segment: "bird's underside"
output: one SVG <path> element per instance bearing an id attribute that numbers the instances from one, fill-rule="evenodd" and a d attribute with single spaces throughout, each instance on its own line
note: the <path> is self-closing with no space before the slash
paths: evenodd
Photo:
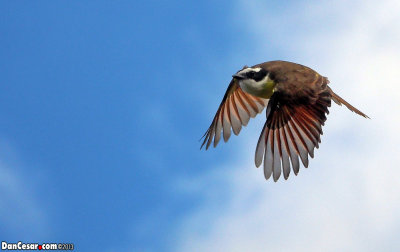
<path id="1" fill-rule="evenodd" d="M 314 147 L 318 148 L 321 141 L 322 129 L 332 100 L 339 105 L 343 104 L 352 111 L 364 117 L 368 117 L 334 93 L 328 85 L 328 79 L 309 68 L 295 63 L 280 61 L 272 61 L 252 66 L 253 69 L 261 68 L 266 71 L 274 82 L 273 94 L 268 100 L 243 91 L 238 80 L 233 78 L 209 128 L 204 135 L 204 140 L 201 147 L 205 145 L 207 150 L 212 143 L 216 147 L 221 137 L 221 131 L 225 142 L 229 139 L 232 130 L 235 135 L 239 135 L 242 125 L 246 126 L 250 118 L 254 117 L 266 107 L 266 121 L 257 144 L 255 156 L 255 164 L 258 168 L 264 162 L 264 174 L 266 179 L 273 177 L 274 181 L 278 180 L 282 172 L 285 179 L 290 175 L 291 166 L 296 176 L 299 171 L 299 158 L 305 167 L 308 167 L 308 156 L 314 157 Z"/>

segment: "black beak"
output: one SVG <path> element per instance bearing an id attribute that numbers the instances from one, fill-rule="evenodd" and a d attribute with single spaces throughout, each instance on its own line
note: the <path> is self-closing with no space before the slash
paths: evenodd
<path id="1" fill-rule="evenodd" d="M 231 76 L 234 77 L 232 78 L 239 80 L 244 79 L 241 75 L 235 74 Z"/>

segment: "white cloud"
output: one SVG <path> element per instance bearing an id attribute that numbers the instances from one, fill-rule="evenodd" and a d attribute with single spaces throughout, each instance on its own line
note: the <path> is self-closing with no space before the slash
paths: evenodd
<path id="1" fill-rule="evenodd" d="M 245 130 L 253 133 L 241 133 L 239 140 L 244 148 L 235 153 L 233 161 L 226 168 L 214 167 L 220 171 L 195 180 L 197 190 L 206 192 L 210 195 L 204 205 L 188 216 L 182 224 L 176 250 L 183 251 L 398 251 L 400 247 L 396 234 L 400 229 L 400 170 L 397 166 L 400 162 L 399 134 L 400 88 L 399 78 L 400 54 L 400 7 L 399 1 L 357 1 L 349 4 L 345 1 L 335 2 L 316 2 L 311 5 L 301 4 L 283 9 L 277 14 L 266 4 L 256 1 L 242 1 L 237 9 L 245 12 L 240 17 L 244 26 L 256 39 L 260 55 L 269 55 L 272 46 L 284 54 L 286 50 L 303 63 L 316 69 L 331 80 L 331 86 L 337 93 L 370 116 L 372 120 L 365 120 L 344 108 L 333 105 L 325 128 L 321 146 L 307 170 L 303 168 L 297 178 L 292 173 L 288 181 L 281 180 L 277 183 L 263 180 L 262 170 L 253 169 L 253 153 L 263 118 Z M 211 179 L 229 190 L 223 193 L 206 184 Z"/>
<path id="2" fill-rule="evenodd" d="M 4 138 L 0 148 L 1 152 L 3 155 L 8 157 L 8 161 L 0 160 L 0 220 L 4 229 L 3 232 L 7 231 L 7 233 L 2 233 L 4 239 L 8 237 L 14 237 L 10 234 L 18 234 L 19 238 L 27 236 L 31 238 L 40 235 L 45 234 L 47 227 L 47 221 L 43 210 L 40 205 L 40 201 L 31 188 L 40 180 L 39 176 L 33 176 L 28 174 L 20 169 L 20 164 L 15 159 L 15 153 L 9 145 L 4 143 Z M 31 230 L 35 230 L 34 234 Z"/>

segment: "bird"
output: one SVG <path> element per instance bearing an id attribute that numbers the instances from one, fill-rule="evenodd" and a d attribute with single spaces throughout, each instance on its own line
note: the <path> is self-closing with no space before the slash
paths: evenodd
<path id="1" fill-rule="evenodd" d="M 226 143 L 231 135 L 231 129 L 236 136 L 240 133 L 242 126 L 246 126 L 250 119 L 261 113 L 266 106 L 266 120 L 257 143 L 254 162 L 257 169 L 263 163 L 264 178 L 268 180 L 272 176 L 275 183 L 283 173 L 284 180 L 287 180 L 292 169 L 296 176 L 300 168 L 299 157 L 304 167 L 308 167 L 309 163 L 308 156 L 314 158 L 314 150 L 321 143 L 322 127 L 326 121 L 332 99 L 336 104 L 346 106 L 349 110 L 365 118 L 369 118 L 368 116 L 350 104 L 338 95 L 330 88 L 328 79 L 309 67 L 291 62 L 278 60 L 261 63 L 250 67 L 245 66 L 234 74 L 210 126 L 201 139 L 204 139 L 200 148 L 208 149 L 212 143 L 215 148 L 222 137 Z"/>

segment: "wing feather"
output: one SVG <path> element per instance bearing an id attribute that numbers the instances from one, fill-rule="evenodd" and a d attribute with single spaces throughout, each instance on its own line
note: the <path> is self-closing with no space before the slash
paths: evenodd
<path id="1" fill-rule="evenodd" d="M 275 182 L 278 180 L 281 174 L 281 159 L 282 155 L 280 138 L 279 133 L 279 127 L 278 123 L 279 115 L 278 116 L 274 118 L 274 128 L 273 132 L 274 136 L 274 151 L 273 170 L 273 178 Z"/>
<path id="2" fill-rule="evenodd" d="M 231 135 L 231 129 L 236 136 L 240 133 L 242 126 L 246 126 L 251 118 L 262 112 L 268 102 L 268 100 L 251 95 L 243 91 L 233 78 L 230 83 L 219 107 L 210 126 L 203 136 L 204 139 L 200 148 L 204 147 L 208 149 L 212 142 L 215 148 L 218 144 L 222 134 L 224 141 L 227 142 Z"/>
<path id="3" fill-rule="evenodd" d="M 243 126 L 247 126 L 248 123 L 250 119 L 250 113 L 245 104 L 240 96 L 241 95 L 237 92 L 236 91 L 233 95 L 235 98 L 235 104 L 237 105 L 238 113 L 239 115 Z"/>
<path id="4" fill-rule="evenodd" d="M 263 158 L 265 153 L 266 135 L 267 131 L 265 130 L 266 126 L 266 124 L 265 124 L 259 138 L 257 145 L 255 156 L 255 164 L 257 168 L 262 164 Z"/>
<path id="5" fill-rule="evenodd" d="M 266 141 L 265 139 L 266 145 L 264 159 L 264 175 L 267 180 L 269 179 L 272 173 L 273 161 L 273 150 L 274 146 L 273 139 L 273 131 L 268 128 L 267 127 L 267 132 L 266 137 L 267 135 Z"/>
<path id="6" fill-rule="evenodd" d="M 234 98 L 233 94 L 229 99 L 229 105 L 230 117 L 232 125 L 232 129 L 235 135 L 238 135 L 240 132 L 242 125 L 240 118 L 238 114 L 234 99 Z"/>
<path id="7" fill-rule="evenodd" d="M 223 112 L 223 119 L 222 117 L 223 125 L 223 137 L 225 142 L 227 142 L 230 137 L 231 133 L 231 127 L 229 115 L 229 106 L 225 106 L 222 108 Z"/>
<path id="8" fill-rule="evenodd" d="M 267 108 L 267 119 L 257 145 L 255 160 L 257 168 L 264 160 L 264 175 L 266 179 L 270 178 L 272 174 L 274 181 L 277 181 L 282 173 L 286 180 L 289 176 L 291 168 L 297 176 L 300 167 L 299 162 L 299 157 L 304 167 L 308 167 L 309 160 L 308 156 L 313 157 L 315 148 L 320 142 L 320 136 L 322 133 L 322 126 L 326 119 L 327 108 L 330 104 L 324 95 L 318 96 L 315 101 L 308 103 L 289 103 L 284 100 L 280 100 L 279 94 L 274 93 Z"/>
<path id="9" fill-rule="evenodd" d="M 279 129 L 279 133 L 281 140 L 282 144 L 281 148 L 282 154 L 282 165 L 284 177 L 286 179 L 288 179 L 290 173 L 290 169 L 289 156 L 290 151 L 284 128 L 283 126 L 284 126 L 283 116 L 281 113 L 279 116 L 279 123 L 280 121 Z"/>
<path id="10" fill-rule="evenodd" d="M 216 147 L 216 146 L 220 140 L 221 136 L 222 126 L 222 113 L 216 117 L 216 121 L 218 121 L 214 124 L 213 128 L 215 128 L 214 147 Z M 209 136 L 209 139 L 212 138 L 212 133 L 210 138 Z"/>

